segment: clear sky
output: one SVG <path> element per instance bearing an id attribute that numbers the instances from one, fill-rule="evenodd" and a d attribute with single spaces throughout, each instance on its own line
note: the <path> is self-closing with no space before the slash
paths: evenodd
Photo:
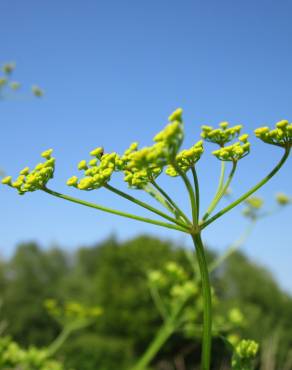
<path id="1" fill-rule="evenodd" d="M 34 0 L 20 1 L 1 2 L 1 61 L 17 61 L 16 77 L 26 86 L 36 83 L 45 88 L 46 96 L 42 100 L 22 99 L 1 102 L 1 128 L 0 163 L 7 173 L 15 176 L 20 168 L 38 163 L 40 151 L 53 147 L 57 158 L 56 178 L 50 183 L 51 188 L 121 209 L 125 207 L 133 212 L 137 209 L 103 191 L 81 193 L 64 185 L 67 178 L 77 173 L 76 164 L 82 159 L 87 159 L 89 150 L 102 145 L 109 151 L 122 152 L 130 142 L 138 140 L 143 145 L 151 144 L 152 136 L 165 125 L 168 115 L 177 107 L 183 107 L 186 126 L 186 147 L 198 140 L 201 124 L 214 124 L 226 120 L 234 124 L 243 123 L 249 133 L 262 124 L 272 125 L 280 119 L 292 119 L 292 29 L 291 24 L 292 4 L 289 0 L 201 1 L 150 0 L 146 1 L 77 1 L 38 1 Z M 104 214 L 56 199 L 40 192 L 19 196 L 10 189 L 2 187 L 0 191 L 1 212 L 0 237 L 1 254 L 5 256 L 10 254 L 20 241 L 37 240 L 45 247 L 57 243 L 68 249 L 102 240 L 112 233 L 123 239 L 145 232 L 191 245 L 186 236 L 170 231 Z M 244 249 L 256 261 L 269 267 L 285 289 L 292 291 L 292 258 L 291 209 L 261 221 Z M 241 162 L 233 184 L 234 194 L 238 195 L 263 177 L 280 158 L 281 150 L 252 139 L 252 153 Z M 244 228 L 246 224 L 238 209 L 211 226 L 203 235 L 208 244 L 221 252 Z M 198 165 L 204 207 L 215 191 L 220 162 L 209 154 L 213 147 L 208 145 L 204 157 Z M 278 190 L 292 194 L 291 158 L 283 170 L 258 195 L 265 197 L 267 209 L 273 207 L 273 196 Z M 169 190 L 184 207 L 188 206 L 186 194 L 177 180 L 168 178 Z M 161 183 L 167 183 L 163 177 Z M 119 185 L 126 187 L 118 180 Z"/>

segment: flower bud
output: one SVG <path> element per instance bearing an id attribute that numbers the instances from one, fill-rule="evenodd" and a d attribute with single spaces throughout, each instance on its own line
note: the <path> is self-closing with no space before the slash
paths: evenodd
<path id="1" fill-rule="evenodd" d="M 41 156 L 46 159 L 50 159 L 51 157 L 51 155 L 53 151 L 53 149 L 49 149 L 41 153 Z"/>
<path id="2" fill-rule="evenodd" d="M 3 178 L 1 182 L 2 184 L 11 186 L 12 184 L 12 178 L 11 176 L 7 176 Z"/>
<path id="3" fill-rule="evenodd" d="M 83 160 L 79 162 L 78 167 L 79 170 L 87 170 L 88 168 L 86 160 Z"/>
<path id="4" fill-rule="evenodd" d="M 70 186 L 77 186 L 78 182 L 78 177 L 74 176 L 73 176 L 67 180 L 67 185 Z"/>

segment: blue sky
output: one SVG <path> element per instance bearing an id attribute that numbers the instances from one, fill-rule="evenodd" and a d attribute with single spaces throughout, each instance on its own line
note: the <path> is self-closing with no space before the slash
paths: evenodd
<path id="1" fill-rule="evenodd" d="M 25 165 L 32 166 L 39 161 L 39 152 L 53 146 L 57 160 L 56 178 L 51 183 L 51 188 L 118 208 L 139 213 L 137 209 L 102 190 L 85 194 L 69 189 L 64 185 L 67 178 L 77 173 L 76 166 L 80 159 L 86 159 L 90 150 L 103 144 L 107 151 L 122 152 L 130 142 L 138 140 L 143 145 L 149 144 L 154 134 L 164 126 L 168 116 L 176 107 L 183 107 L 186 127 L 186 147 L 198 140 L 201 124 L 214 124 L 226 120 L 233 124 L 244 123 L 247 132 L 252 132 L 257 126 L 270 125 L 281 119 L 292 119 L 292 38 L 291 19 L 292 5 L 290 1 L 172 1 L 55 1 L 42 2 L 30 0 L 23 2 L 12 0 L 1 3 L 1 61 L 17 61 L 15 77 L 27 88 L 34 83 L 41 85 L 47 93 L 42 100 L 28 98 L 1 102 L 1 142 L 0 151 L 1 165 L 7 173 L 14 175 Z M 20 197 L 10 189 L 2 187 L 0 193 L 2 212 L 0 247 L 2 255 L 8 256 L 20 241 L 37 240 L 45 247 L 57 243 L 68 249 L 102 240 L 112 233 L 123 239 L 145 232 L 191 245 L 186 236 L 170 231 L 100 213 L 58 200 L 39 192 Z M 262 221 L 244 248 L 247 253 L 259 263 L 268 266 L 285 289 L 292 291 L 291 261 L 292 257 L 291 208 Z M 235 195 L 239 195 L 265 175 L 280 158 L 281 151 L 252 139 L 253 145 L 251 155 L 241 162 L 232 187 Z M 246 223 L 240 215 L 240 210 L 235 211 L 208 228 L 204 235 L 206 242 L 221 252 L 244 228 Z M 207 145 L 205 155 L 198 166 L 202 195 L 202 203 L 205 207 L 215 191 L 220 163 L 209 154 L 213 146 Z M 278 190 L 292 194 L 291 158 L 283 170 L 258 195 L 265 197 L 267 209 L 273 207 L 273 196 Z M 161 178 L 161 181 L 184 207 L 188 207 L 186 195 L 178 180 Z M 117 178 L 117 185 L 124 186 Z"/>

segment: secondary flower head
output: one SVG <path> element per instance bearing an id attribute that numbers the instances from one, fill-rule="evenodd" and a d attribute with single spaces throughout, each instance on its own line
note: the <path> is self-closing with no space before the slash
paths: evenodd
<path id="1" fill-rule="evenodd" d="M 183 109 L 179 108 L 169 116 L 169 124 L 153 138 L 154 142 L 162 144 L 164 148 L 164 153 L 168 160 L 173 159 L 177 153 L 183 141 L 184 137 L 184 130 L 182 116 L 182 110 Z"/>
<path id="2" fill-rule="evenodd" d="M 284 206 L 289 204 L 292 203 L 292 199 L 284 193 L 277 193 L 276 196 L 276 201 L 277 201 L 279 205 Z"/>
<path id="3" fill-rule="evenodd" d="M 7 78 L 3 77 L 1 77 L 0 80 L 0 88 L 6 85 L 8 81 Z"/>
<path id="4" fill-rule="evenodd" d="M 168 125 L 154 137 L 152 146 L 147 146 L 139 149 L 136 142 L 132 143 L 121 157 L 116 153 L 104 153 L 103 147 L 99 147 L 91 151 L 89 154 L 95 158 L 89 161 L 82 160 L 78 166 L 78 170 L 84 170 L 84 177 L 79 180 L 74 176 L 67 181 L 67 185 L 76 187 L 82 190 L 91 190 L 99 188 L 105 185 L 111 178 L 113 171 L 120 171 L 124 173 L 124 180 L 131 187 L 139 189 L 143 188 L 160 174 L 165 166 L 171 163 L 175 158 L 182 142 L 184 136 L 182 116 L 182 110 L 178 109 L 170 115 Z"/>
<path id="5" fill-rule="evenodd" d="M 254 209 L 258 209 L 262 208 L 262 207 L 264 203 L 263 199 L 258 197 L 257 197 L 254 196 L 249 198 L 245 201 L 248 206 Z"/>
<path id="6" fill-rule="evenodd" d="M 13 90 L 17 90 L 20 89 L 21 85 L 20 83 L 16 81 L 12 81 L 10 84 L 10 88 Z"/>
<path id="7" fill-rule="evenodd" d="M 34 96 L 39 97 L 39 98 L 44 96 L 44 91 L 39 87 L 35 85 L 34 84 L 31 89 Z"/>
<path id="8" fill-rule="evenodd" d="M 270 144 L 286 148 L 291 148 L 292 146 L 292 123 L 290 123 L 286 120 L 283 120 L 276 123 L 276 127 L 273 129 L 268 128 L 270 127 L 262 127 L 258 128 L 254 131 L 256 136 L 264 142 Z"/>
<path id="9" fill-rule="evenodd" d="M 221 147 L 225 146 L 226 143 L 230 142 L 239 136 L 242 128 L 242 125 L 238 125 L 231 127 L 229 127 L 229 123 L 227 122 L 222 122 L 219 124 L 219 128 L 215 128 L 215 129 L 211 126 L 204 125 L 201 127 L 202 129 L 201 137 L 205 140 L 219 145 Z"/>
<path id="10" fill-rule="evenodd" d="M 103 154 L 103 148 L 96 148 L 90 152 L 91 156 L 95 157 L 87 162 L 84 160 L 80 161 L 78 165 L 78 169 L 84 171 L 84 176 L 80 179 L 74 176 L 67 180 L 67 185 L 75 187 L 81 190 L 90 190 L 97 189 L 105 185 L 110 179 L 112 174 L 116 170 L 119 161 L 119 157 L 117 153 L 109 153 Z"/>
<path id="11" fill-rule="evenodd" d="M 157 143 L 149 147 L 145 147 L 139 150 L 137 144 L 133 143 L 125 152 L 121 159 L 121 168 L 124 174 L 124 181 L 128 183 L 129 187 L 140 189 L 146 186 L 149 182 L 157 177 L 161 172 L 166 163 L 165 147 L 164 147 L 163 143 Z"/>
<path id="12" fill-rule="evenodd" d="M 9 176 L 2 179 L 2 184 L 7 185 L 16 189 L 17 189 L 18 193 L 22 195 L 27 192 L 32 192 L 44 188 L 50 179 L 53 178 L 55 167 L 55 158 L 51 157 L 52 149 L 43 152 L 41 156 L 46 159 L 46 161 L 37 165 L 32 171 L 27 167 L 26 167 L 20 171 L 19 175 L 15 181 Z"/>
<path id="13" fill-rule="evenodd" d="M 204 151 L 203 143 L 202 139 L 190 148 L 180 151 L 176 156 L 174 164 L 169 164 L 165 172 L 170 176 L 177 176 L 179 175 L 177 171 L 176 166 L 182 171 L 187 172 L 190 168 L 194 166 L 196 162 L 200 159 Z"/>
<path id="14" fill-rule="evenodd" d="M 232 369 L 237 370 L 245 369 L 249 369 L 253 368 L 252 363 L 252 362 L 255 358 L 257 354 L 259 349 L 259 344 L 252 340 L 244 340 L 246 339 L 242 340 L 236 345 L 232 359 Z"/>
<path id="15" fill-rule="evenodd" d="M 261 216 L 260 213 L 261 210 L 264 204 L 264 200 L 262 198 L 254 196 L 252 196 L 245 200 L 246 207 L 244 208 L 243 213 L 244 216 L 251 219 L 251 220 L 255 220 Z"/>
<path id="16" fill-rule="evenodd" d="M 182 143 L 184 136 L 184 130 L 182 116 L 182 109 L 179 108 L 169 116 L 169 124 L 153 138 L 154 144 L 149 146 L 138 149 L 138 144 L 134 143 L 127 149 L 121 158 L 121 169 L 124 173 L 124 181 L 126 181 L 130 187 L 141 189 L 145 187 L 150 182 L 156 178 L 162 171 L 165 166 L 169 165 L 175 161 L 179 149 Z M 191 153 L 193 157 L 196 154 Z"/>
<path id="17" fill-rule="evenodd" d="M 216 156 L 219 160 L 226 161 L 236 162 L 244 157 L 249 154 L 250 150 L 250 143 L 248 142 L 241 142 L 239 141 L 235 143 L 228 146 L 226 146 L 212 152 L 213 155 Z"/>
<path id="18" fill-rule="evenodd" d="M 2 66 L 2 71 L 6 74 L 11 74 L 14 70 L 16 66 L 17 65 L 13 62 L 9 62 L 11 63 L 7 63 Z"/>

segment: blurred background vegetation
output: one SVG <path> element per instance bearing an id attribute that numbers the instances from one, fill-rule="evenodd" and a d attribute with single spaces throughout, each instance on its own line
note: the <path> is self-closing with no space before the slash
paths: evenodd
<path id="1" fill-rule="evenodd" d="M 121 243 L 114 236 L 92 247 L 81 247 L 73 253 L 69 253 L 56 246 L 46 250 L 33 242 L 19 245 L 11 259 L 1 261 L 0 268 L 1 302 L 1 337 L 9 335 L 24 349 L 30 346 L 47 347 L 62 330 L 61 325 L 49 315 L 44 305 L 46 299 L 54 299 L 60 302 L 76 301 L 87 306 L 100 306 L 103 310 L 102 317 L 95 320 L 88 326 L 72 334 L 55 357 L 64 364 L 66 369 L 97 370 L 129 369 L 143 353 L 163 323 L 150 293 L 147 275 L 151 270 L 159 270 L 169 262 L 174 262 L 188 272 L 192 269 L 186 250 L 170 241 L 163 241 L 148 235 L 144 235 Z M 212 275 L 212 281 L 215 288 L 219 307 L 223 313 L 234 307 L 240 308 L 246 323 L 238 328 L 241 337 L 258 340 L 261 344 L 260 363 L 261 369 L 291 369 L 292 327 L 292 297 L 282 291 L 268 271 L 252 262 L 242 253 L 236 252 L 225 261 Z M 166 343 L 153 361 L 153 369 L 193 369 L 198 366 L 200 355 L 200 339 L 195 340 L 178 330 Z M 223 369 L 229 356 L 223 341 L 219 337 L 214 339 L 214 363 Z M 209 261 L 216 259 L 216 254 L 209 249 Z"/>

